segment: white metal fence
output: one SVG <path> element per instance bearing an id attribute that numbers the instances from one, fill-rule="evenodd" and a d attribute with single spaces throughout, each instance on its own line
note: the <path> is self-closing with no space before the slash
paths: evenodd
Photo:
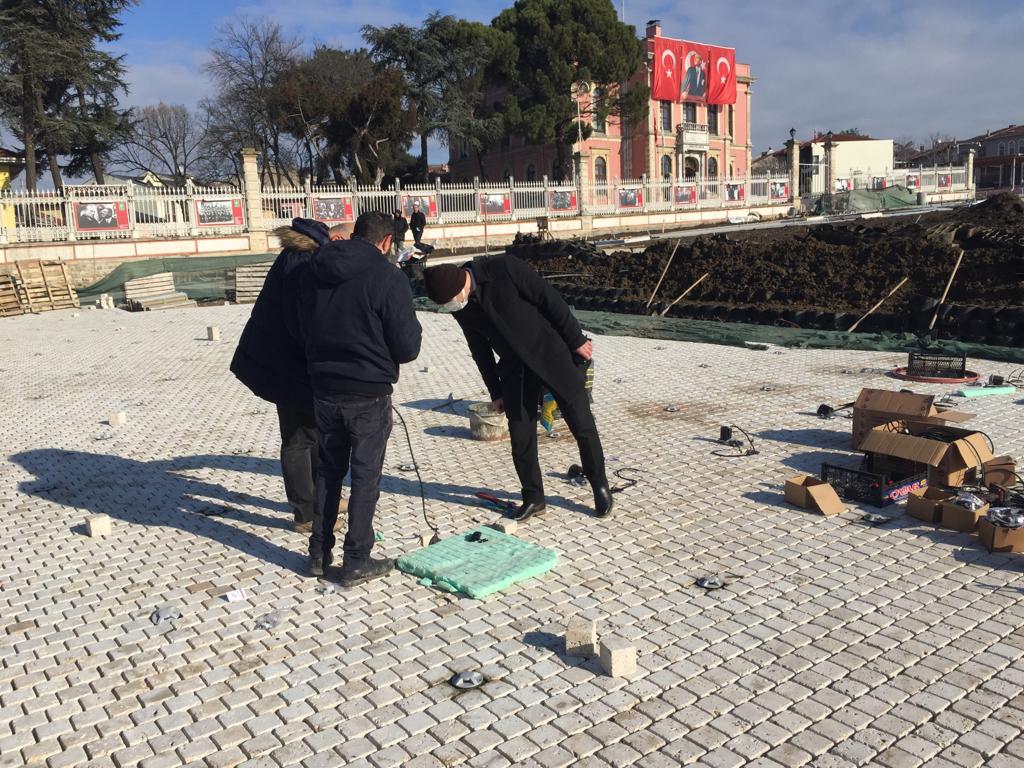
<path id="1" fill-rule="evenodd" d="M 68 186 L 59 191 L 0 190 L 0 242 L 21 243 L 88 240 L 171 238 L 238 233 L 246 230 L 245 199 L 243 192 L 230 187 L 148 187 L 133 184 L 113 185 Z"/>
<path id="2" fill-rule="evenodd" d="M 254 200 L 247 200 L 246 191 L 230 187 L 150 187 L 136 184 L 65 187 L 61 192 L 13 190 L 0 191 L 0 244 L 88 240 L 171 238 L 232 234 L 247 231 L 247 204 L 262 212 L 261 229 L 287 224 L 295 217 L 312 217 L 330 224 L 354 221 L 363 211 L 403 212 L 408 219 L 417 207 L 431 224 L 515 221 L 608 214 L 622 215 L 695 209 L 724 209 L 789 203 L 791 181 L 786 175 L 772 174 L 738 178 L 646 178 L 603 181 L 578 188 L 573 184 L 547 181 L 482 184 L 473 183 L 420 185 L 383 190 L 375 187 L 329 185 L 257 190 Z M 882 189 L 898 185 L 925 192 L 959 191 L 966 188 L 965 168 L 958 166 L 856 172 L 836 179 L 836 189 Z M 799 194 L 823 193 L 828 175 L 825 166 L 801 166 Z"/>
<path id="3" fill-rule="evenodd" d="M 904 187 L 913 192 L 940 193 L 966 190 L 967 186 L 966 170 L 964 166 L 937 166 L 925 167 L 919 166 L 874 170 L 837 170 L 834 176 L 834 189 L 827 190 L 829 174 L 827 163 L 800 164 L 800 195 L 820 195 L 829 191 L 836 193 L 858 190 L 883 190 L 898 186 Z"/>

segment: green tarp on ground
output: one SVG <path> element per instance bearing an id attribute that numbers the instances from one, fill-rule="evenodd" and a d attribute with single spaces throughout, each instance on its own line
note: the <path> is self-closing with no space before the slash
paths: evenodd
<path id="1" fill-rule="evenodd" d="M 124 283 L 129 280 L 165 272 L 173 272 L 176 290 L 186 293 L 191 300 L 225 298 L 234 292 L 234 268 L 240 265 L 272 261 L 277 257 L 274 253 L 230 256 L 180 257 L 150 259 L 122 263 L 102 279 L 77 291 L 82 303 L 94 301 L 102 294 L 109 294 L 116 300 L 124 299 Z"/>
<path id="2" fill-rule="evenodd" d="M 844 213 L 867 212 L 911 207 L 917 205 L 917 194 L 902 186 L 897 185 L 883 190 L 858 190 L 822 196 L 818 204 L 818 213 Z"/>

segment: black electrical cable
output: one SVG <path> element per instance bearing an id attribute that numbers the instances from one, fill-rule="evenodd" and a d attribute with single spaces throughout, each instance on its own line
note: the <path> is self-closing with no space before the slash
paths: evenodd
<path id="1" fill-rule="evenodd" d="M 749 444 L 749 449 L 743 450 L 741 441 L 735 440 L 730 440 L 727 444 L 737 449 L 739 453 L 725 453 L 719 450 L 712 451 L 711 454 L 717 457 L 728 458 L 751 456 L 759 453 L 754 444 L 754 442 L 748 433 L 743 428 L 736 425 L 728 425 L 731 429 L 735 429 L 741 432 L 744 436 Z"/>
<path id="2" fill-rule="evenodd" d="M 396 407 L 392 405 L 392 409 L 397 416 L 403 428 L 413 468 L 417 477 L 419 484 L 421 498 L 422 512 L 424 522 L 434 535 L 434 539 L 440 539 L 440 533 L 438 528 L 430 519 L 428 515 L 426 505 L 425 486 L 417 463 L 415 457 L 410 434 L 408 427 L 404 418 Z"/>
<path id="3" fill-rule="evenodd" d="M 627 472 L 645 474 L 645 471 L 638 468 L 630 467 L 623 467 L 614 471 L 614 474 L 617 479 L 622 480 L 627 484 L 610 488 L 610 493 L 618 493 L 633 487 L 638 484 L 640 478 L 626 477 L 622 473 Z"/>

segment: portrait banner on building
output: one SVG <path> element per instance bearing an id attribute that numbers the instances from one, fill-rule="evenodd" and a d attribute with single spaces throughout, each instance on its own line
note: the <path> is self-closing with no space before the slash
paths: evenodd
<path id="1" fill-rule="evenodd" d="M 687 185 L 678 185 L 674 187 L 674 202 L 677 204 L 695 204 L 697 201 L 697 190 L 696 185 L 689 184 Z"/>
<path id="2" fill-rule="evenodd" d="M 554 190 L 549 193 L 549 199 L 548 206 L 550 211 L 557 212 L 573 211 L 577 210 L 577 197 L 575 191 L 565 190 Z"/>
<path id="3" fill-rule="evenodd" d="M 769 187 L 770 199 L 775 200 L 789 199 L 789 186 L 788 182 L 771 182 Z"/>
<path id="4" fill-rule="evenodd" d="M 715 105 L 735 104 L 737 96 L 735 49 L 709 46 L 709 75 L 707 103 Z"/>
<path id="5" fill-rule="evenodd" d="M 127 200 L 115 200 L 91 202 L 77 202 L 73 203 L 75 230 L 82 232 L 122 231 L 130 229 Z"/>
<path id="6" fill-rule="evenodd" d="M 885 190 L 887 187 L 887 178 L 883 176 L 884 177 L 872 177 L 872 190 Z"/>
<path id="7" fill-rule="evenodd" d="M 951 174 L 937 174 L 937 188 L 950 188 L 952 184 L 952 178 Z"/>
<path id="8" fill-rule="evenodd" d="M 436 195 L 432 194 L 402 194 L 402 208 L 406 217 L 410 217 L 414 210 L 414 203 L 418 204 L 418 208 L 429 218 L 436 218 L 438 214 L 437 201 Z"/>
<path id="9" fill-rule="evenodd" d="M 920 189 L 921 184 L 921 180 L 920 175 L 908 175 L 906 178 L 906 187 L 910 190 L 916 190 Z"/>
<path id="10" fill-rule="evenodd" d="M 351 196 L 312 198 L 312 213 L 314 219 L 327 223 L 340 223 L 354 221 L 354 213 L 353 200 Z"/>
<path id="11" fill-rule="evenodd" d="M 679 101 L 681 82 L 680 70 L 681 62 L 681 50 L 679 41 L 661 37 L 654 37 L 654 51 L 652 93 L 654 99 L 666 101 Z"/>
<path id="12" fill-rule="evenodd" d="M 677 101 L 686 101 L 706 103 L 708 95 L 708 62 L 710 55 L 708 46 L 687 41 L 680 41 L 679 46 L 682 76 L 682 80 Z"/>
<path id="13" fill-rule="evenodd" d="M 511 195 L 507 192 L 486 192 L 480 194 L 480 211 L 483 216 L 494 216 L 509 215 L 511 212 Z"/>
<path id="14" fill-rule="evenodd" d="M 744 184 L 740 183 L 738 184 L 726 183 L 725 196 L 726 202 L 741 202 L 745 200 L 745 189 Z"/>
<path id="15" fill-rule="evenodd" d="M 244 210 L 241 198 L 229 198 L 227 199 L 199 199 L 195 201 L 197 219 L 199 226 L 244 226 Z"/>
<path id="16" fill-rule="evenodd" d="M 618 207 L 625 209 L 634 209 L 643 207 L 643 189 L 640 187 L 629 187 L 618 189 Z"/>

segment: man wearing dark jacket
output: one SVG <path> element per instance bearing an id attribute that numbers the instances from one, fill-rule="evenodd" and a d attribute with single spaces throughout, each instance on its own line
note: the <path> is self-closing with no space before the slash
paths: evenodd
<path id="1" fill-rule="evenodd" d="M 604 517 L 611 513 L 613 502 L 607 479 L 602 447 L 585 389 L 585 362 L 592 358 L 592 342 L 587 339 L 559 293 L 524 262 L 512 255 L 478 257 L 462 267 L 448 264 L 427 269 L 424 275 L 428 297 L 450 311 L 460 325 L 496 410 L 507 414 L 514 463 L 522 486 L 522 505 L 514 516 L 520 521 L 545 510 L 543 482 L 537 454 L 537 426 L 539 398 L 546 385 L 552 392 L 579 447 L 583 469 L 593 488 L 597 515 Z"/>
<path id="2" fill-rule="evenodd" d="M 287 315 L 295 308 L 293 292 L 314 251 L 329 240 L 329 231 L 323 223 L 309 219 L 295 218 L 290 227 L 282 227 L 274 231 L 283 248 L 268 273 L 232 360 L 230 369 L 253 393 L 277 406 L 281 438 L 280 457 L 287 499 L 293 510 L 295 529 L 300 532 L 311 532 L 315 501 L 315 481 L 318 464 L 316 446 L 317 438 L 313 407 L 313 396 L 302 345 L 291 338 L 286 328 L 291 324 Z"/>
<path id="3" fill-rule="evenodd" d="M 422 210 L 420 210 L 420 205 L 418 201 L 413 201 L 413 211 L 410 218 L 409 225 L 413 235 L 415 245 L 420 245 L 426 224 L 426 217 Z"/>
<path id="4" fill-rule="evenodd" d="M 313 392 L 316 422 L 319 433 L 319 468 L 316 509 L 310 543 L 310 575 L 323 576 L 331 564 L 335 538 L 333 532 L 344 477 L 351 469 L 351 487 L 341 580 L 346 587 L 389 572 L 393 561 L 369 557 L 374 543 L 373 520 L 387 442 L 392 428 L 391 393 L 399 374 L 399 365 L 413 361 L 419 354 L 422 330 L 416 318 L 408 279 L 385 258 L 393 239 L 393 218 L 373 211 L 359 216 L 352 239 L 323 246 L 313 257 L 302 287 L 303 306 L 300 325 Z"/>

